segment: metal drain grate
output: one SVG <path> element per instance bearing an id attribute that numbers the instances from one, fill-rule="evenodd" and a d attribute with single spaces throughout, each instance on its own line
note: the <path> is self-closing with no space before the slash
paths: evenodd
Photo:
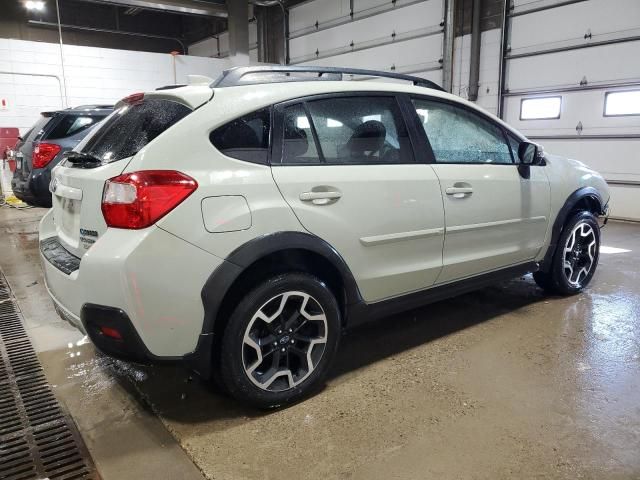
<path id="1" fill-rule="evenodd" d="M 43 479 L 58 480 L 100 480 L 99 475 L 73 422 L 58 403 L 47 381 L 36 354 L 24 329 L 21 317 L 4 277 L 0 272 L 0 480 L 39 480 Z"/>

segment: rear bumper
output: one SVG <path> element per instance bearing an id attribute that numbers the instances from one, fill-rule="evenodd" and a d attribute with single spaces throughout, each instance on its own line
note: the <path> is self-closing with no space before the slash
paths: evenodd
<path id="1" fill-rule="evenodd" d="M 26 180 L 14 176 L 11 183 L 13 192 L 16 197 L 28 203 L 50 207 L 52 201 L 49 189 L 50 177 L 50 170 L 46 169 L 33 171 Z"/>
<path id="2" fill-rule="evenodd" d="M 41 251 L 41 257 L 47 289 L 62 317 L 87 333 L 99 349 L 110 355 L 132 361 L 145 362 L 175 361 L 195 352 L 203 326 L 204 310 L 200 293 L 209 275 L 224 261 L 156 227 L 138 231 L 107 229 L 82 256 L 76 269 L 66 273 L 61 267 L 69 264 L 59 262 L 49 254 L 50 259 Z M 41 248 L 57 235 L 50 211 L 43 219 L 40 228 Z M 99 326 L 115 327 L 122 334 L 123 342 L 114 342 L 100 334 Z"/>
<path id="3" fill-rule="evenodd" d="M 81 320 L 83 328 L 95 346 L 102 352 L 112 357 L 127 361 L 145 364 L 163 360 L 156 357 L 149 352 L 132 323 L 127 314 L 121 309 L 92 304 L 84 304 L 81 313 Z M 112 338 L 103 333 L 103 326 L 118 332 L 121 338 Z"/>

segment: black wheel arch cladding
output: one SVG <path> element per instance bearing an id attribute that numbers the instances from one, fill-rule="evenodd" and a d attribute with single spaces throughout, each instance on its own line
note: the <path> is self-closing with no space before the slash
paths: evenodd
<path id="1" fill-rule="evenodd" d="M 556 218 L 552 227 L 552 234 L 550 244 L 541 265 L 540 270 L 547 273 L 551 267 L 554 254 L 564 227 L 566 223 L 570 218 L 576 207 L 582 202 L 588 202 L 595 205 L 597 211 L 592 213 L 599 215 L 604 213 L 605 204 L 599 192 L 594 187 L 583 187 L 576 190 L 569 196 L 560 210 Z"/>
<path id="2" fill-rule="evenodd" d="M 196 348 L 194 352 L 185 356 L 185 361 L 203 377 L 210 377 L 212 372 L 211 366 L 215 327 L 224 301 L 236 282 L 249 267 L 262 259 L 279 252 L 284 254 L 288 251 L 303 251 L 323 258 L 338 272 L 344 293 L 344 301 L 347 306 L 361 301 L 361 297 L 353 275 L 344 260 L 332 246 L 322 239 L 309 233 L 292 231 L 284 231 L 257 237 L 237 248 L 226 259 L 210 276 L 201 290 L 201 294 L 204 310 L 204 315 L 202 331 Z"/>

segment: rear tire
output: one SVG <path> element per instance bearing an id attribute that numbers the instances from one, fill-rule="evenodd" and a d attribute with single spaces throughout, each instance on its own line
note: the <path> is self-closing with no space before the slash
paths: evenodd
<path id="1" fill-rule="evenodd" d="M 600 232 L 597 220 L 593 213 L 586 211 L 582 211 L 571 217 L 564 227 L 553 256 L 551 266 L 548 272 L 534 272 L 534 280 L 544 290 L 562 295 L 572 295 L 580 292 L 589 284 L 595 273 L 598 264 L 600 243 Z"/>
<path id="2" fill-rule="evenodd" d="M 334 295 L 324 283 L 316 277 L 305 273 L 286 273 L 272 278 L 258 285 L 241 301 L 232 314 L 223 335 L 221 350 L 221 379 L 228 392 L 239 401 L 263 409 L 274 408 L 293 403 L 303 398 L 323 382 L 328 372 L 338 346 L 341 328 L 340 311 Z"/>

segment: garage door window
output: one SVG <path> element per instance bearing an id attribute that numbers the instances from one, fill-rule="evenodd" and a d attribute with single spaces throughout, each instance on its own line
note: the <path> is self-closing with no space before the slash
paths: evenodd
<path id="1" fill-rule="evenodd" d="M 557 96 L 555 97 L 549 97 L 527 98 L 521 100 L 520 116 L 520 120 L 532 120 L 555 119 L 559 119 L 561 114 L 562 97 Z"/>
<path id="2" fill-rule="evenodd" d="M 413 102 L 422 125 L 430 143 L 437 163 L 457 163 L 512 164 L 513 162 L 509 146 L 501 129 L 490 121 L 465 109 L 450 104 L 414 98 Z"/>
<path id="3" fill-rule="evenodd" d="M 634 91 L 607 92 L 605 96 L 605 116 L 619 116 L 640 115 L 640 90 L 636 90 Z"/>
<path id="4" fill-rule="evenodd" d="M 403 122 L 395 97 L 359 97 L 341 97 L 311 101 L 304 105 L 300 104 L 285 108 L 284 118 L 283 163 L 291 164 L 302 163 L 353 164 L 381 164 L 414 163 L 414 157 L 406 128 Z"/>

